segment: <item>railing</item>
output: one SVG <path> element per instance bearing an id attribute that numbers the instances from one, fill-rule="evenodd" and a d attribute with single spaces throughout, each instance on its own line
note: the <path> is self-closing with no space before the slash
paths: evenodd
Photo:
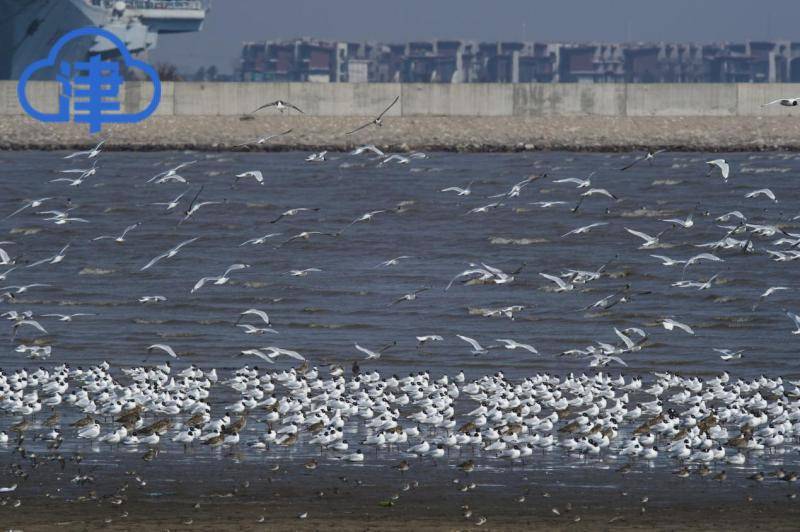
<path id="1" fill-rule="evenodd" d="M 197 0 L 126 0 L 127 7 L 137 9 L 170 9 L 193 10 L 199 10 L 204 9 L 204 2 Z M 117 0 L 91 0 L 91 4 L 109 8 L 113 8 Z"/>

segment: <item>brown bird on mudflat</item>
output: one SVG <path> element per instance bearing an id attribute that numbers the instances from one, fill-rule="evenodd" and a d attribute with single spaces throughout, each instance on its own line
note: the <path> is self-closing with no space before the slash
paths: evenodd
<path id="1" fill-rule="evenodd" d="M 60 414 L 58 413 L 54 413 L 44 421 L 43 426 L 51 428 L 58 425 L 60 421 Z"/>
<path id="2" fill-rule="evenodd" d="M 470 459 L 458 465 L 459 469 L 460 469 L 466 473 L 470 473 L 474 471 L 475 467 L 474 461 Z"/>
<path id="3" fill-rule="evenodd" d="M 94 418 L 92 416 L 88 415 L 78 420 L 71 424 L 72 427 L 78 428 L 82 428 L 87 426 L 93 423 L 94 422 Z"/>
<path id="4" fill-rule="evenodd" d="M 222 434 L 237 434 L 241 432 L 246 426 L 247 420 L 246 416 L 241 416 L 235 421 L 229 425 L 223 428 Z"/>

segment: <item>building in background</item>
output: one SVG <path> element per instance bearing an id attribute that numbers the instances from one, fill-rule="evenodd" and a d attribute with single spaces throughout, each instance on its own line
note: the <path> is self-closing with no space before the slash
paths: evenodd
<path id="1" fill-rule="evenodd" d="M 584 43 L 482 42 L 463 40 L 416 41 L 403 44 L 329 42 L 306 38 L 289 40 L 245 43 L 242 51 L 241 64 L 235 78 L 245 81 L 449 83 L 554 82 L 595 83 L 800 82 L 800 43 L 785 41 L 706 44 L 686 43 Z"/>

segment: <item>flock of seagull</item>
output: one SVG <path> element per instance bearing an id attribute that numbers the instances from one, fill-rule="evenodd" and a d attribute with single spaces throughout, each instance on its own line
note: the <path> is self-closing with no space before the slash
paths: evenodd
<path id="1" fill-rule="evenodd" d="M 254 362 L 235 370 L 201 369 L 166 343 L 154 343 L 141 352 L 155 363 L 118 368 L 108 362 L 86 367 L 57 359 L 56 346 L 48 341 L 48 319 L 67 322 L 92 318 L 93 313 L 39 314 L 25 307 L 25 295 L 50 286 L 44 283 L 13 284 L 14 276 L 27 270 L 54 271 L 67 258 L 73 242 L 33 262 L 13 253 L 15 242 L 0 242 L 0 297 L 15 352 L 41 362 L 53 358 L 57 366 L 0 371 L 0 410 L 7 416 L 0 443 L 23 464 L 13 469 L 16 479 L 1 491 L 14 492 L 38 468 L 52 462 L 66 466 L 69 448 L 76 453 L 86 445 L 103 452 L 119 448 L 140 449 L 144 460 L 155 460 L 163 448 L 242 448 L 258 454 L 300 445 L 316 451 L 303 467 L 314 470 L 326 460 L 355 463 L 378 459 L 392 462 L 400 474 L 428 462 L 449 464 L 469 474 L 501 459 L 516 467 L 534 464 L 543 453 L 559 453 L 568 459 L 616 461 L 621 475 L 646 463 L 671 464 L 677 477 L 697 475 L 723 481 L 732 467 L 754 482 L 795 482 L 799 474 L 791 469 L 761 470 L 761 457 L 781 455 L 788 464 L 796 464 L 800 429 L 800 381 L 780 377 L 736 378 L 725 372 L 706 380 L 665 371 L 643 376 L 612 374 L 612 369 L 627 366 L 626 356 L 649 348 L 652 333 L 645 324 L 613 329 L 613 339 L 566 350 L 556 356 L 585 360 L 589 373 L 560 375 L 545 371 L 522 379 L 507 378 L 502 372 L 469 378 L 462 372 L 436 377 L 426 370 L 400 377 L 364 368 L 398 345 L 397 340 L 377 348 L 354 343 L 353 354 L 362 357 L 350 366 L 316 363 L 313 356 L 277 345 L 241 349 L 238 355 Z M 734 254 L 787 263 L 800 258 L 800 235 L 783 229 L 785 220 L 757 223 L 737 209 L 714 217 L 695 206 L 680 217 L 663 219 L 664 228 L 653 235 L 626 225 L 621 233 L 635 249 L 675 274 L 674 289 L 705 291 L 716 284 L 718 273 L 703 280 L 686 279 L 694 265 L 721 263 Z M 99 173 L 104 140 L 92 149 L 68 155 L 63 159 L 85 161 L 84 167 L 61 170 L 76 177 L 55 178 L 51 184 L 69 188 L 71 199 L 65 203 L 53 196 L 28 199 L 5 216 L 4 223 L 32 215 L 56 226 L 92 227 L 89 221 L 76 214 L 81 185 Z M 464 210 L 463 216 L 488 216 L 495 210 L 512 205 L 536 184 L 575 189 L 574 202 L 542 201 L 531 203 L 541 209 L 560 208 L 573 215 L 588 203 L 614 205 L 623 194 L 596 186 L 595 177 L 554 179 L 544 173 L 529 176 L 486 198 L 486 203 Z M 514 283 L 532 267 L 526 263 L 511 271 L 476 261 L 438 286 L 423 286 L 385 302 L 385 306 L 405 305 L 443 291 Z M 394 212 L 387 208 L 365 212 L 337 230 L 307 230 L 287 237 L 276 231 L 242 240 L 238 247 L 272 245 L 275 254 L 294 243 L 346 238 L 355 226 Z M 540 271 L 530 277 L 543 280 L 543 289 L 561 294 L 579 290 L 608 275 L 609 262 L 594 270 Z M 187 226 L 209 206 L 227 207 L 224 200 L 204 200 L 202 185 L 153 205 Z M 718 226 L 718 240 L 693 243 L 703 251 L 680 259 L 657 253 L 674 234 L 688 236 L 700 221 Z M 465 356 L 480 357 L 511 349 L 532 357 L 542 356 L 535 345 L 507 337 L 486 341 L 458 333 Z M 248 338 L 277 338 L 278 333 L 266 310 L 245 308 L 232 324 Z M 649 295 L 627 280 L 625 285 L 581 310 L 601 313 Z M 252 266 L 236 261 L 225 269 L 200 278 L 185 289 L 189 294 L 228 284 Z M 372 144 L 353 149 L 350 157 L 368 157 L 379 167 L 391 163 L 406 164 L 429 157 L 423 153 L 387 154 Z M 135 265 L 138 270 L 154 272 L 204 236 L 199 234 Z M 185 175 L 196 161 L 185 161 L 147 179 L 147 186 L 188 183 Z M 663 315 L 655 325 L 672 334 L 695 335 L 693 327 L 676 315 Z M 732 167 L 724 158 L 707 161 L 708 178 L 729 182 Z M 794 287 L 766 284 L 751 306 L 753 311 Z M 137 220 L 117 233 L 90 238 L 124 245 L 143 225 Z M 269 184 L 260 170 L 251 170 L 233 176 L 232 187 Z M 609 222 L 599 221 L 566 231 L 561 240 L 610 229 Z M 474 194 L 473 182 L 441 188 L 442 197 L 464 199 Z M 321 210 L 317 207 L 292 207 L 268 220 L 272 224 Z M 626 172 L 640 164 L 654 164 L 662 150 L 652 150 L 619 168 Z M 741 201 L 780 201 L 769 188 L 746 192 Z M 524 306 L 481 309 L 482 315 L 513 318 Z M 723 364 L 742 358 L 744 351 L 714 347 Z M 800 334 L 800 316 L 785 308 L 787 333 Z M 414 339 L 418 349 L 445 339 L 441 334 L 421 334 Z M 348 134 L 383 125 L 384 115 L 398 102 L 398 98 L 374 119 Z M 402 254 L 375 266 L 392 269 L 412 257 Z M 255 110 L 267 108 L 302 110 L 280 99 Z M 290 276 L 303 277 L 322 272 L 314 267 L 290 270 Z M 160 304 L 164 295 L 140 296 L 142 304 Z M 261 145 L 291 130 L 236 146 Z M 308 163 L 325 163 L 326 151 L 307 157 Z M 292 368 L 263 369 L 281 361 L 298 365 Z M 45 446 L 31 453 L 30 445 Z"/>

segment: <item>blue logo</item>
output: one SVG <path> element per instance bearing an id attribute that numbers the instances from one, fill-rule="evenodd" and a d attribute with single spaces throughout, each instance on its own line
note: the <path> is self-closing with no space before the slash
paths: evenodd
<path id="1" fill-rule="evenodd" d="M 88 123 L 91 134 L 101 131 L 102 123 L 137 123 L 149 117 L 159 106 L 161 95 L 161 85 L 156 70 L 146 63 L 133 58 L 124 43 L 114 34 L 104 29 L 89 27 L 70 31 L 57 41 L 46 58 L 35 62 L 26 68 L 20 78 L 17 89 L 19 102 L 25 112 L 32 117 L 43 122 L 69 122 L 71 113 L 76 123 Z M 59 54 L 64 46 L 71 41 L 86 36 L 98 36 L 109 40 L 118 50 L 125 64 L 142 71 L 153 82 L 153 96 L 149 105 L 142 111 L 130 114 L 120 113 L 121 105 L 119 92 L 124 83 L 119 71 L 119 63 L 112 61 L 103 61 L 99 55 L 92 55 L 88 61 L 73 62 L 61 61 L 57 67 L 56 79 L 60 84 L 57 113 L 44 113 L 34 108 L 30 103 L 26 94 L 26 87 L 29 80 L 37 71 L 44 68 L 55 67 Z"/>

